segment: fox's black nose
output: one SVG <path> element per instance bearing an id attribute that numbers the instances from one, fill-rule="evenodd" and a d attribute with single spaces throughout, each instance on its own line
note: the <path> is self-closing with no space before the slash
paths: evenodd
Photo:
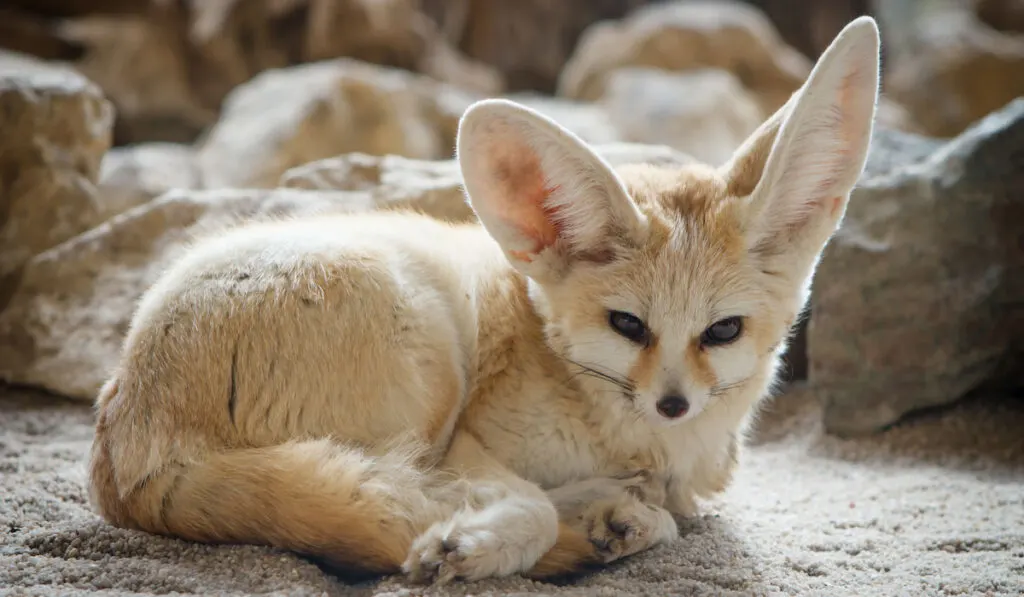
<path id="1" fill-rule="evenodd" d="M 665 417 L 671 419 L 676 419 L 686 414 L 689 409 L 689 404 L 687 400 L 680 395 L 666 395 L 659 400 L 656 406 L 659 413 Z"/>

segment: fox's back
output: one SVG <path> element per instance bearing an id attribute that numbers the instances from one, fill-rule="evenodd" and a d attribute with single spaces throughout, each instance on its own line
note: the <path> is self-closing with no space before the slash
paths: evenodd
<path id="1" fill-rule="evenodd" d="M 403 437 L 434 445 L 450 434 L 466 393 L 466 372 L 471 371 L 477 332 L 474 285 L 501 263 L 501 252 L 478 226 L 451 225 L 414 214 L 375 213 L 249 224 L 197 242 L 144 295 L 129 332 L 118 374 L 120 396 L 113 417 L 133 421 L 118 428 L 141 435 L 137 444 L 149 443 L 186 460 L 206 449 L 276 444 L 302 437 L 340 436 L 372 448 Z M 134 477 L 144 476 L 147 468 L 140 462 Z"/>

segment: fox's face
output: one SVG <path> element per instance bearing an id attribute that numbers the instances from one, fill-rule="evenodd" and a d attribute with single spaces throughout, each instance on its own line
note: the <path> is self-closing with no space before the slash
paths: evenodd
<path id="1" fill-rule="evenodd" d="M 590 392 L 618 400 L 654 424 L 674 424 L 697 417 L 717 400 L 728 406 L 733 397 L 759 398 L 772 378 L 787 332 L 806 302 L 815 264 L 842 218 L 850 193 L 863 169 L 872 130 L 878 90 L 879 33 L 872 20 L 861 17 L 846 27 L 822 56 L 803 88 L 740 147 L 729 162 L 719 167 L 693 165 L 673 170 L 636 166 L 614 171 L 578 138 L 539 114 L 505 100 L 477 102 L 462 118 L 457 151 L 470 200 L 483 225 L 502 248 L 512 265 L 531 279 L 533 299 L 547 321 L 550 344 L 581 373 Z"/>
<path id="2" fill-rule="evenodd" d="M 580 263 L 559 278 L 535 284 L 535 300 L 548 321 L 548 335 L 557 352 L 586 372 L 582 379 L 591 392 L 622 402 L 654 425 L 679 423 L 697 417 L 712 400 L 728 398 L 751 387 L 760 391 L 773 372 L 783 340 L 803 301 L 798 285 L 778 282 L 777 273 L 764 271 L 748 249 L 743 227 L 744 199 L 728 195 L 726 183 L 710 168 L 695 166 L 675 171 L 633 166 L 621 172 L 629 195 L 643 216 L 643 224 L 630 241 L 619 241 L 614 257 L 602 262 Z"/>

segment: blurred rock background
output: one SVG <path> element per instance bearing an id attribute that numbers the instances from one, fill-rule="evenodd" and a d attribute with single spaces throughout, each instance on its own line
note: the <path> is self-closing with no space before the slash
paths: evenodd
<path id="1" fill-rule="evenodd" d="M 720 162 L 804 81 L 818 55 L 850 19 L 867 13 L 879 20 L 883 35 L 883 94 L 872 156 L 846 223 L 822 264 L 809 314 L 788 355 L 790 380 L 806 381 L 826 405 L 826 426 L 836 433 L 863 433 L 882 428 L 908 414 L 980 391 L 1002 392 L 1024 386 L 1024 99 L 1024 46 L 1024 0 L 213 0 L 4 0 L 0 10 L 0 379 L 89 401 L 112 365 L 137 298 L 193 233 L 245 217 L 404 205 L 451 219 L 468 219 L 451 153 L 459 115 L 475 99 L 503 95 L 547 113 L 615 161 Z"/>

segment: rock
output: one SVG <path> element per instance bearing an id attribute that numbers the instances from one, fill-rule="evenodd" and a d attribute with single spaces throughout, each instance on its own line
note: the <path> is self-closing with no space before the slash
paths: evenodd
<path id="1" fill-rule="evenodd" d="M 474 217 L 463 197 L 458 167 L 454 161 L 424 162 L 392 156 L 378 157 L 361 154 L 326 160 L 291 171 L 284 177 L 290 188 L 264 189 L 174 190 L 115 216 L 103 224 L 31 258 L 18 282 L 10 288 L 6 309 L 0 312 L 0 381 L 35 386 L 79 400 L 90 401 L 116 362 L 138 298 L 195 235 L 211 233 L 239 221 L 297 215 L 406 206 L 449 220 L 468 221 Z M 668 148 L 614 144 L 599 149 L 614 164 L 642 161 L 669 164 L 687 163 L 690 159 Z"/>
<path id="2" fill-rule="evenodd" d="M 755 99 L 730 72 L 716 69 L 700 69 L 682 73 L 674 73 L 648 68 L 624 68 L 612 72 L 606 83 L 606 91 L 601 103 L 608 110 L 612 123 L 628 141 L 668 145 L 712 165 L 724 163 L 732 153 L 766 118 Z"/>
<path id="3" fill-rule="evenodd" d="M 102 87 L 117 108 L 116 145 L 153 141 L 191 143 L 216 120 L 222 102 L 231 90 L 267 70 L 340 57 L 347 57 L 422 73 L 484 95 L 501 93 L 505 82 L 495 69 L 468 59 L 450 46 L 433 21 L 418 9 L 418 0 L 228 0 L 197 2 L 181 0 L 146 0 L 141 2 L 97 4 L 92 12 L 83 5 L 39 5 L 17 9 L 18 18 L 0 26 L 0 45 L 14 46 L 50 59 L 64 60 Z"/>
<path id="4" fill-rule="evenodd" d="M 418 0 L 230 0 L 184 3 L 171 0 L 158 0 L 151 19 L 161 24 L 171 22 L 189 41 L 180 51 L 192 67 L 195 91 L 206 106 L 217 106 L 231 90 L 265 70 L 343 57 L 426 74 L 438 80 L 455 84 L 472 91 L 487 94 L 500 92 L 504 82 L 495 70 L 467 59 L 449 46 L 432 21 L 418 10 Z"/>
<path id="5" fill-rule="evenodd" d="M 611 120 L 608 112 L 598 105 L 552 97 L 534 93 L 507 94 L 506 98 L 527 106 L 549 117 L 582 138 L 586 142 L 593 144 L 607 144 L 622 141 L 622 136 Z"/>
<path id="6" fill-rule="evenodd" d="M 584 30 L 594 22 L 625 17 L 630 11 L 653 0 L 519 0 L 512 2 L 505 0 L 422 0 L 423 10 L 437 22 L 449 41 L 469 57 L 494 67 L 503 75 L 510 90 L 517 91 L 529 90 L 550 93 L 554 91 L 558 77 Z"/>
<path id="7" fill-rule="evenodd" d="M 769 20 L 758 9 L 734 0 L 716 2 L 700 1 L 659 3 L 639 9 L 621 21 L 598 23 L 587 29 L 559 79 L 558 95 L 575 99 L 596 101 L 605 94 L 609 77 L 613 71 L 626 67 L 648 67 L 671 71 L 683 71 L 711 68 L 728 70 L 756 97 L 764 114 L 774 113 L 802 84 L 813 66 L 807 58 L 783 42 Z"/>
<path id="8" fill-rule="evenodd" d="M 393 154 L 422 159 L 446 158 L 453 155 L 458 119 L 474 98 L 443 84 L 403 71 L 376 66 L 347 59 L 338 59 L 265 72 L 232 92 L 225 102 L 222 117 L 198 149 L 198 162 L 206 187 L 273 187 L 285 170 L 315 160 L 355 151 L 378 155 Z"/>
<path id="9" fill-rule="evenodd" d="M 347 57 L 422 73 L 440 81 L 474 92 L 489 95 L 502 92 L 505 82 L 498 70 L 479 61 L 469 59 L 450 44 L 433 20 L 421 11 L 422 0 L 279 0 L 276 5 L 290 7 L 293 12 L 305 8 L 305 34 L 301 36 L 305 50 L 302 61 L 316 61 L 340 57 Z"/>
<path id="10" fill-rule="evenodd" d="M 977 120 L 1002 107 L 1015 98 L 1024 95 L 1024 36 L 999 32 L 983 24 L 965 10 L 945 10 L 915 18 L 910 35 L 913 39 L 894 61 L 886 78 L 887 95 L 907 108 L 926 135 L 945 138 L 957 135 Z"/>
<path id="11" fill-rule="evenodd" d="M 694 162 L 693 157 L 664 145 L 630 143 L 626 142 L 620 142 L 594 146 L 595 151 L 603 157 L 611 166 L 616 167 L 632 164 L 643 163 L 664 166 L 680 166 Z"/>
<path id="12" fill-rule="evenodd" d="M 1024 98 L 1018 99 L 947 143 L 888 130 L 876 132 L 865 174 L 851 200 L 844 223 L 822 259 L 814 285 L 808 334 L 809 383 L 825 405 L 825 427 L 834 434 L 853 435 L 879 430 L 918 410 L 950 403 L 977 389 L 1024 384 L 1024 252 L 1021 245 L 1021 224 L 1024 220 Z"/>
<path id="13" fill-rule="evenodd" d="M 154 140 L 184 143 L 190 142 L 217 119 L 217 106 L 203 104 L 193 90 L 191 80 L 193 68 L 181 52 L 178 31 L 145 15 L 126 16 L 95 16 L 65 22 L 60 25 L 60 36 L 83 48 L 82 55 L 69 64 L 100 86 L 116 108 L 115 142 L 120 145 Z"/>
<path id="14" fill-rule="evenodd" d="M 461 174 L 456 160 L 430 161 L 413 160 L 397 156 L 374 156 L 358 153 L 352 153 L 302 165 L 286 172 L 280 182 L 280 187 L 314 190 L 364 191 L 373 197 L 372 203 L 375 208 L 415 208 L 451 221 L 468 221 L 475 218 L 464 200 Z M 613 167 L 634 163 L 648 163 L 662 165 L 679 165 L 691 162 L 691 157 L 664 146 L 623 143 L 610 143 L 593 146 Z"/>
<path id="15" fill-rule="evenodd" d="M 101 164 L 98 186 L 106 201 L 117 213 L 147 202 L 173 189 L 199 189 L 202 185 L 193 147 L 168 143 L 150 143 L 113 148 L 105 156 Z"/>
<path id="16" fill-rule="evenodd" d="M 0 57 L 0 154 L 0 286 L 0 308 L 18 270 L 30 257 L 94 226 L 110 215 L 109 207 L 94 187 L 102 157 L 110 146 L 113 110 L 96 85 L 68 69 L 52 67 L 24 56 L 6 54 Z"/>
<path id="17" fill-rule="evenodd" d="M 429 213 L 439 218 L 457 222 L 472 221 L 475 217 L 463 195 L 461 175 L 456 161 L 420 161 L 392 155 L 376 156 L 359 153 L 353 153 L 303 165 L 286 172 L 280 182 L 281 187 L 312 190 L 364 191 L 374 209 L 411 208 Z"/>

